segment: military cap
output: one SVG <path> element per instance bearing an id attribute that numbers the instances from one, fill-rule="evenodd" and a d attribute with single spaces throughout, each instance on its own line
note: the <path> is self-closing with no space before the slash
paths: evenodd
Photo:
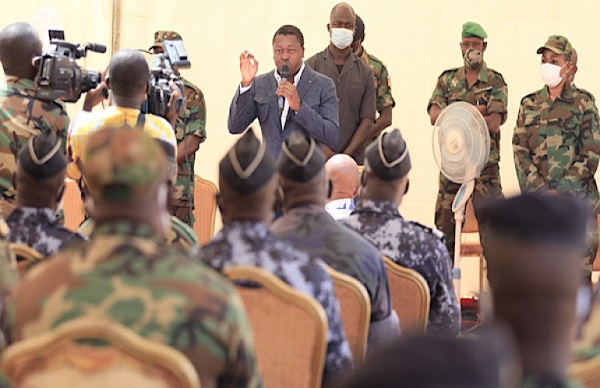
<path id="1" fill-rule="evenodd" d="M 478 220 L 486 234 L 514 238 L 520 240 L 534 242 L 545 242 L 585 247 L 587 225 L 592 215 L 591 209 L 586 201 L 567 194 L 546 195 L 539 193 L 527 193 L 507 199 L 494 199 L 482 205 L 478 212 Z"/>
<path id="2" fill-rule="evenodd" d="M 65 171 L 67 163 L 61 141 L 53 131 L 46 131 L 39 135 L 29 138 L 27 145 L 22 148 L 18 155 L 18 161 L 22 169 L 33 178 L 39 180 L 43 180 L 52 177 L 60 172 Z"/>
<path id="3" fill-rule="evenodd" d="M 390 132 L 382 132 L 378 137 L 366 150 L 366 158 L 371 171 L 379 178 L 386 181 L 399 179 L 407 175 L 411 168 L 411 163 L 407 145 L 403 139 L 401 133 L 397 128 Z"/>
<path id="4" fill-rule="evenodd" d="M 182 38 L 180 34 L 174 31 L 162 30 L 160 30 L 155 32 L 154 37 L 154 41 L 153 45 L 148 49 L 151 50 L 157 47 L 163 47 L 163 42 L 166 40 L 182 40 Z"/>
<path id="5" fill-rule="evenodd" d="M 282 153 L 279 160 L 279 173 L 285 178 L 298 182 L 307 182 L 323 170 L 326 160 L 321 148 L 314 138 L 300 131 L 293 131 L 290 135 L 282 144 Z"/>
<path id="6" fill-rule="evenodd" d="M 125 126 L 120 128 L 116 127 L 106 127 L 90 135 L 82 161 L 82 167 L 83 177 L 94 199 L 106 202 L 121 202 L 133 200 L 136 195 L 161 182 L 166 182 L 167 176 L 167 156 L 157 141 L 142 131 Z"/>
<path id="7" fill-rule="evenodd" d="M 254 134 L 251 127 L 241 137 L 228 152 L 219 163 L 219 173 L 221 178 L 235 191 L 242 194 L 249 194 L 255 192 L 269 181 L 272 177 L 275 171 L 275 162 L 266 147 Z"/>
<path id="8" fill-rule="evenodd" d="M 481 25 L 475 22 L 467 22 L 463 24 L 462 29 L 462 36 L 465 37 L 477 37 L 482 39 L 486 39 L 487 38 L 487 34 Z"/>
<path id="9" fill-rule="evenodd" d="M 355 35 L 354 34 L 353 42 L 356 42 L 363 39 L 364 35 L 365 29 L 364 23 L 362 19 L 359 15 L 356 15 Z"/>
<path id="10" fill-rule="evenodd" d="M 551 35 L 548 39 L 544 45 L 537 49 L 537 54 L 543 54 L 544 49 L 548 49 L 557 54 L 566 55 L 570 59 L 573 52 L 573 48 L 571 44 L 566 37 L 558 35 Z"/>

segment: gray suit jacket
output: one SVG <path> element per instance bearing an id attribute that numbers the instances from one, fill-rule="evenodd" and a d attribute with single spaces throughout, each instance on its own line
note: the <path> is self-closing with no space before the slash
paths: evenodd
<path id="1" fill-rule="evenodd" d="M 335 86 L 330 78 L 314 71 L 309 66 L 305 66 L 299 81 L 296 87 L 302 103 L 300 109 L 296 112 L 290 110 L 288 114 L 285 129 L 282 131 L 278 105 L 278 97 L 275 93 L 277 82 L 274 76 L 274 71 L 255 77 L 250 89 L 244 93 L 240 95 L 238 87 L 230 107 L 228 122 L 229 133 L 236 134 L 242 133 L 252 122 L 255 118 L 259 119 L 263 137 L 267 147 L 274 158 L 278 158 L 281 151 L 281 144 L 293 130 L 301 130 L 332 149 L 336 148 L 339 138 L 339 127 L 338 104 Z"/>

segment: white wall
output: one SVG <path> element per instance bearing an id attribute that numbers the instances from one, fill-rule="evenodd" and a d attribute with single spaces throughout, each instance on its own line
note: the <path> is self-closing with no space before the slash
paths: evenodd
<path id="1" fill-rule="evenodd" d="M 566 35 L 580 54 L 576 85 L 600 94 L 600 79 L 594 72 L 600 59 L 600 52 L 596 48 L 600 33 L 600 3 L 595 0 L 509 0 L 495 1 L 439 0 L 405 1 L 384 0 L 377 2 L 362 0 L 349 2 L 366 23 L 365 48 L 385 62 L 391 75 L 393 91 L 396 102 L 393 125 L 401 129 L 409 145 L 413 164 L 410 191 L 402 206 L 402 212 L 408 218 L 432 225 L 438 172 L 432 153 L 431 132 L 426 106 L 438 76 L 444 69 L 462 65 L 459 44 L 462 24 L 469 19 L 481 23 L 489 35 L 485 59 L 488 65 L 502 73 L 509 87 L 509 116 L 502 129 L 501 173 L 505 193 L 509 195 L 518 192 L 512 157 L 511 139 L 520 100 L 526 94 L 543 86 L 538 75 L 539 56 L 535 52 L 552 33 Z M 196 171 L 204 177 L 216 181 L 218 161 L 236 138 L 227 132 L 226 123 L 229 103 L 239 81 L 238 57 L 242 50 L 250 49 L 259 60 L 259 73 L 273 69 L 271 39 L 276 29 L 283 24 L 296 24 L 304 32 L 306 58 L 323 49 L 329 43 L 326 28 L 331 7 L 337 2 L 313 0 L 298 1 L 274 0 L 237 1 L 229 0 L 122 0 L 121 48 L 148 48 L 153 40 L 153 32 L 158 29 L 174 29 L 181 33 L 192 62 L 192 69 L 181 72 L 204 90 L 208 109 L 207 129 L 208 138 L 198 153 Z M 76 42 L 95 41 L 111 45 L 112 0 L 23 0 L 19 2 L 1 0 L 0 27 L 16 21 L 28 21 L 39 8 L 50 6 L 56 8 L 61 15 L 67 39 Z M 90 53 L 87 62 L 87 68 L 105 68 L 110 56 Z M 73 115 L 79 108 L 73 105 L 69 110 Z"/>

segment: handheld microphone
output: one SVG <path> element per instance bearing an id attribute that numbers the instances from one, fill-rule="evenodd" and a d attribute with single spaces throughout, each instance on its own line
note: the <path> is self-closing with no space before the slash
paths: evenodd
<path id="1" fill-rule="evenodd" d="M 283 65 L 281 71 L 281 81 L 287 81 L 289 76 L 289 66 L 287 65 Z M 278 104 L 280 115 L 283 110 L 285 102 L 285 98 L 284 96 L 280 96 L 279 95 Z"/>

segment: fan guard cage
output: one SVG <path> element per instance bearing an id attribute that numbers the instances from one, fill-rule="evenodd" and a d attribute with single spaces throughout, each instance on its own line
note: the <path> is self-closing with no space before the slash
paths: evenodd
<path id="1" fill-rule="evenodd" d="M 472 104 L 465 102 L 454 102 L 442 111 L 435 123 L 433 137 L 433 148 L 435 160 L 443 175 L 453 182 L 461 184 L 476 178 L 480 175 L 489 157 L 490 143 L 490 138 L 486 122 L 481 114 Z"/>

